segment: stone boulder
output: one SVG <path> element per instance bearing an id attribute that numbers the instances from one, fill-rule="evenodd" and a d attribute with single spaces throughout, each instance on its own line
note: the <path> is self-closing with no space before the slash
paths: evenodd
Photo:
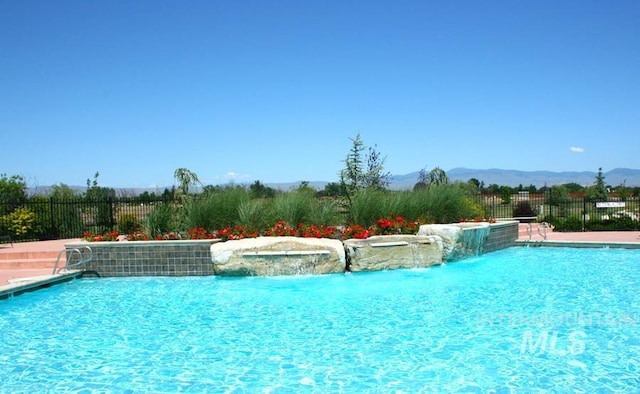
<path id="1" fill-rule="evenodd" d="M 332 239 L 322 238 L 282 237 L 258 237 L 222 242 L 211 245 L 211 252 L 214 274 L 222 276 L 266 276 L 289 275 L 310 275 L 340 273 L 345 272 L 346 262 L 344 247 L 341 241 Z"/>
<path id="2" fill-rule="evenodd" d="M 436 236 L 394 235 L 384 235 L 380 236 L 373 236 L 366 239 L 351 239 L 344 241 L 349 263 L 348 269 L 353 272 L 389 270 L 404 268 L 423 268 L 442 263 L 443 252 L 441 239 Z"/>

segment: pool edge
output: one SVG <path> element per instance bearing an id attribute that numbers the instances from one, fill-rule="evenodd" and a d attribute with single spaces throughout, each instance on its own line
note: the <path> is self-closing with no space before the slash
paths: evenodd
<path id="1" fill-rule="evenodd" d="M 571 241 L 549 240 L 538 240 L 534 241 L 522 240 L 516 240 L 513 246 L 526 247 L 560 247 L 583 248 L 612 248 L 635 249 L 640 249 L 640 243 L 636 242 L 616 242 L 606 241 L 608 242 L 600 241 Z"/>
<path id="2" fill-rule="evenodd" d="M 4 300 L 28 292 L 76 279 L 82 276 L 83 271 L 78 270 L 52 275 L 47 275 L 21 279 L 20 281 L 16 281 L 7 285 L 0 286 L 0 300 Z"/>

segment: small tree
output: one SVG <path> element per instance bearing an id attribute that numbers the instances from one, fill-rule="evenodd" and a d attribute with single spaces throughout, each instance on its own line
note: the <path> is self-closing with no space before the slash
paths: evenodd
<path id="1" fill-rule="evenodd" d="M 388 187 L 390 174 L 384 172 L 384 160 L 374 147 L 369 149 L 365 159 L 363 153 L 365 146 L 358 133 L 355 138 L 351 139 L 352 143 L 352 147 L 345 160 L 345 167 L 340 173 L 340 181 L 346 191 L 348 199 L 363 189 L 378 190 L 383 190 Z M 364 165 L 366 158 L 366 167 Z"/>
<path id="2" fill-rule="evenodd" d="M 254 198 L 273 198 L 276 194 L 276 190 L 263 184 L 257 179 L 254 183 L 249 186 L 249 190 Z"/>
<path id="3" fill-rule="evenodd" d="M 428 175 L 428 186 L 430 187 L 436 185 L 450 184 L 450 181 L 444 170 L 437 166 L 430 171 Z"/>
<path id="4" fill-rule="evenodd" d="M 413 190 L 416 191 L 423 189 L 425 189 L 428 185 L 428 175 L 425 168 L 424 168 L 419 171 L 417 183 L 414 185 Z"/>
<path id="5" fill-rule="evenodd" d="M 501 199 L 503 204 L 510 204 L 511 202 L 511 197 L 512 191 L 510 187 L 506 186 L 502 186 L 500 189 Z"/>
<path id="6" fill-rule="evenodd" d="M 605 182 L 605 178 L 602 172 L 602 168 L 599 168 L 596 176 L 594 185 L 591 189 L 590 196 L 591 199 L 597 201 L 604 201 L 608 199 L 608 191 Z"/>
<path id="7" fill-rule="evenodd" d="M 101 187 L 98 184 L 99 172 L 96 172 L 92 181 L 87 178 L 87 189 L 84 197 L 89 203 L 95 207 L 94 216 L 94 226 L 96 226 L 95 231 L 98 232 L 110 231 L 115 220 L 113 214 L 112 205 L 110 200 L 115 197 L 115 190 L 111 188 Z"/>
<path id="8" fill-rule="evenodd" d="M 414 192 L 421 189 L 439 185 L 448 184 L 450 183 L 450 181 L 444 170 L 437 166 L 428 173 L 426 171 L 424 168 L 419 171 L 418 178 L 418 182 L 414 186 Z"/>
<path id="9" fill-rule="evenodd" d="M 371 190 L 385 190 L 389 184 L 390 173 L 384 171 L 384 164 L 385 158 L 381 157 L 379 152 L 376 149 L 377 146 L 368 148 L 367 163 L 367 167 L 364 176 L 364 188 Z"/>
<path id="10" fill-rule="evenodd" d="M 9 177 L 5 174 L 0 174 L 0 204 L 0 214 L 6 214 L 11 212 L 25 202 L 27 198 L 26 189 L 26 183 L 23 177 L 18 175 L 13 175 Z"/>
<path id="11" fill-rule="evenodd" d="M 178 183 L 181 194 L 185 196 L 189 194 L 189 187 L 201 184 L 201 183 L 197 175 L 193 172 L 186 168 L 177 168 L 174 173 L 174 177 Z"/>
<path id="12" fill-rule="evenodd" d="M 318 191 L 317 196 L 320 197 L 338 197 L 342 196 L 343 198 L 346 194 L 344 187 L 341 183 L 337 182 L 331 182 L 326 184 L 324 190 Z"/>
<path id="13" fill-rule="evenodd" d="M 55 202 L 51 205 L 55 208 L 53 214 L 55 218 L 53 231 L 57 237 L 64 237 L 68 238 L 78 236 L 78 231 L 82 230 L 83 226 L 82 219 L 80 210 L 73 204 L 68 204 L 67 201 L 77 199 L 78 193 L 66 184 L 61 183 L 58 185 L 52 185 L 51 199 Z"/>
<path id="14" fill-rule="evenodd" d="M 547 203 L 553 206 L 557 206 L 559 209 L 559 216 L 566 216 L 566 207 L 570 200 L 568 191 L 565 186 L 561 185 L 555 185 L 551 187 Z"/>
<path id="15" fill-rule="evenodd" d="M 364 164 L 363 153 L 365 146 L 360 137 L 358 133 L 355 138 L 351 139 L 352 143 L 352 147 L 345 160 L 345 167 L 340 173 L 340 183 L 346 195 L 350 212 L 352 207 L 355 196 L 360 192 L 364 190 L 377 191 L 383 191 L 388 186 L 390 174 L 383 171 L 385 161 L 374 148 L 369 149 L 366 159 L 366 169 Z"/>

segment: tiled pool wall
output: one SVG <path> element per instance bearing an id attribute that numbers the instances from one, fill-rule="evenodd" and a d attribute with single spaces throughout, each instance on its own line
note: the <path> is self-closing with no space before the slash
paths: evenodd
<path id="1" fill-rule="evenodd" d="M 85 265 L 86 271 L 93 271 L 102 277 L 151 276 L 199 276 L 214 275 L 210 246 L 220 240 L 184 240 L 180 241 L 146 241 L 124 242 L 99 242 L 66 244 L 67 248 L 76 248 L 89 245 L 93 252 L 93 260 Z M 518 236 L 518 222 L 501 222 L 490 225 L 491 229 L 481 252 L 487 253 L 507 248 L 513 246 Z"/>
<path id="2" fill-rule="evenodd" d="M 100 277 L 153 276 L 199 276 L 214 275 L 210 249 L 211 244 L 219 240 L 183 240 L 181 241 L 146 241 L 124 242 L 98 242 L 66 244 L 67 248 L 90 246 L 93 253 L 92 261 L 84 266 L 84 270 L 96 272 Z"/>
<path id="3" fill-rule="evenodd" d="M 490 231 L 482 249 L 482 253 L 488 253 L 514 246 L 518 236 L 518 221 L 506 221 L 504 222 L 498 222 L 490 225 Z"/>

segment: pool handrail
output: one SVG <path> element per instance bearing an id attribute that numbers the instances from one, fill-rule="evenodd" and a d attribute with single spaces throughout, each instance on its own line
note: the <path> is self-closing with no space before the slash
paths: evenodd
<path id="1" fill-rule="evenodd" d="M 56 260 L 53 270 L 52 274 L 54 275 L 62 271 L 68 271 L 70 268 L 85 264 L 92 261 L 93 255 L 92 249 L 88 246 L 83 246 L 79 248 L 68 248 L 66 247 L 60 251 Z M 65 265 L 58 270 L 58 267 L 61 257 L 63 253 L 66 253 Z M 79 257 L 77 262 L 71 264 L 72 257 L 74 253 L 77 253 Z M 87 250 L 89 255 L 87 259 L 84 259 L 84 254 L 81 250 Z"/>

